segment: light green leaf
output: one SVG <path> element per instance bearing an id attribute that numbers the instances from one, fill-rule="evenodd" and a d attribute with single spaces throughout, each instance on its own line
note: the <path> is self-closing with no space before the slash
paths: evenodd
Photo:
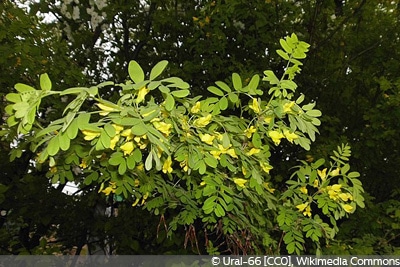
<path id="1" fill-rule="evenodd" d="M 127 167 L 125 159 L 123 159 L 120 164 L 118 168 L 118 172 L 121 176 L 122 175 L 126 172 Z"/>
<path id="2" fill-rule="evenodd" d="M 145 124 L 142 122 L 141 122 L 138 124 L 133 126 L 131 129 L 132 134 L 137 136 L 141 136 L 147 133 L 148 131 L 146 124 Z"/>
<path id="3" fill-rule="evenodd" d="M 153 158 L 152 153 L 149 153 L 145 161 L 145 169 L 148 171 L 152 169 L 152 164 Z"/>
<path id="4" fill-rule="evenodd" d="M 50 91 L 52 87 L 52 84 L 50 79 L 47 73 L 45 73 L 40 75 L 40 87 L 41 87 L 43 91 Z"/>
<path id="5" fill-rule="evenodd" d="M 206 89 L 210 92 L 214 94 L 219 96 L 223 96 L 224 94 L 224 92 L 218 88 L 214 86 L 210 86 Z"/>
<path id="6" fill-rule="evenodd" d="M 48 142 L 47 149 L 48 155 L 52 156 L 56 155 L 60 148 L 59 145 L 59 139 L 58 135 L 54 137 Z"/>
<path id="7" fill-rule="evenodd" d="M 242 86 L 242 81 L 240 75 L 237 73 L 233 73 L 232 75 L 232 79 L 233 85 L 235 90 L 239 91 L 241 90 L 243 85 Z"/>
<path id="8" fill-rule="evenodd" d="M 70 146 L 70 140 L 68 136 L 66 135 L 68 134 L 61 133 L 58 135 L 59 145 L 60 149 L 64 151 L 68 150 Z"/>
<path id="9" fill-rule="evenodd" d="M 223 90 L 228 93 L 232 92 L 231 91 L 230 87 L 224 82 L 220 81 L 218 81 L 214 83 L 218 86 Z"/>
<path id="10" fill-rule="evenodd" d="M 290 57 L 289 56 L 287 53 L 280 49 L 279 49 L 275 51 L 277 52 L 277 54 L 285 60 L 289 60 Z"/>
<path id="11" fill-rule="evenodd" d="M 18 92 L 22 93 L 24 92 L 35 91 L 36 89 L 28 85 L 20 83 L 16 83 L 14 87 Z"/>
<path id="12" fill-rule="evenodd" d="M 133 60 L 129 62 L 128 71 L 130 77 L 135 83 L 139 83 L 144 81 L 144 77 L 145 77 L 143 69 L 141 67 L 136 61 Z"/>
<path id="13" fill-rule="evenodd" d="M 21 102 L 22 100 L 19 94 L 14 93 L 10 93 L 6 95 L 6 97 L 7 101 L 15 103 Z"/>
<path id="14" fill-rule="evenodd" d="M 229 100 L 233 103 L 237 103 L 239 99 L 238 95 L 234 93 L 229 93 L 228 96 Z"/>
<path id="15" fill-rule="evenodd" d="M 168 64 L 168 61 L 164 60 L 159 62 L 158 62 L 152 69 L 150 73 L 150 80 L 153 80 L 159 76 L 164 70 Z"/>
<path id="16" fill-rule="evenodd" d="M 165 107 L 167 111 L 171 111 L 175 106 L 175 100 L 173 96 L 169 94 L 168 94 L 165 100 Z"/>
<path id="17" fill-rule="evenodd" d="M 179 98 L 183 98 L 189 95 L 190 93 L 190 91 L 188 90 L 177 90 L 179 91 L 174 91 L 170 93 L 175 97 Z"/>
<path id="18" fill-rule="evenodd" d="M 224 95 L 219 101 L 219 106 L 220 110 L 226 110 L 228 107 L 228 100 Z"/>
<path id="19" fill-rule="evenodd" d="M 114 127 L 110 124 L 105 124 L 104 127 L 104 129 L 108 136 L 112 138 L 113 137 L 116 135 L 116 132 Z"/>

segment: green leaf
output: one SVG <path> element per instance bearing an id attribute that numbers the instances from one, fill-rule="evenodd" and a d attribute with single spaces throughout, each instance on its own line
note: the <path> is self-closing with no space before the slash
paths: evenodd
<path id="1" fill-rule="evenodd" d="M 59 145 L 59 139 L 58 135 L 54 137 L 49 141 L 47 148 L 48 155 L 52 156 L 56 155 L 60 148 Z"/>
<path id="2" fill-rule="evenodd" d="M 136 165 L 135 157 L 133 154 L 129 156 L 126 160 L 127 165 L 128 169 L 132 170 L 133 169 L 134 169 Z"/>
<path id="3" fill-rule="evenodd" d="M 260 135 L 257 133 L 259 132 L 255 132 L 252 137 L 252 142 L 255 148 L 261 148 L 262 144 L 262 141 Z"/>
<path id="4" fill-rule="evenodd" d="M 112 138 L 113 137 L 116 135 L 116 132 L 114 127 L 110 124 L 105 124 L 104 127 L 104 129 L 108 136 Z"/>
<path id="5" fill-rule="evenodd" d="M 165 107 L 167 111 L 171 111 L 175 106 L 175 100 L 173 96 L 169 94 L 168 94 L 165 100 Z"/>
<path id="6" fill-rule="evenodd" d="M 64 151 L 68 150 L 70 146 L 70 140 L 67 134 L 63 133 L 61 133 L 58 135 L 59 145 L 60 149 Z"/>
<path id="7" fill-rule="evenodd" d="M 277 54 L 285 60 L 289 60 L 290 58 L 288 54 L 282 50 L 281 49 L 277 49 L 279 50 L 276 50 Z"/>
<path id="8" fill-rule="evenodd" d="M 145 161 L 145 169 L 148 171 L 152 169 L 152 164 L 153 158 L 152 153 L 149 153 Z"/>
<path id="9" fill-rule="evenodd" d="M 322 115 L 322 112 L 320 110 L 316 110 L 312 109 L 313 110 L 308 110 L 306 113 L 306 115 L 313 117 L 318 117 Z"/>
<path id="10" fill-rule="evenodd" d="M 122 161 L 124 161 L 123 154 L 119 152 L 115 152 L 117 153 L 113 153 L 111 157 L 109 158 L 108 163 L 113 166 L 117 166 L 121 164 Z"/>
<path id="11" fill-rule="evenodd" d="M 142 122 L 141 122 L 138 124 L 133 126 L 131 129 L 132 134 L 137 136 L 141 136 L 147 133 L 148 131 L 147 125 Z"/>
<path id="12" fill-rule="evenodd" d="M 249 89 L 250 92 L 255 91 L 258 87 L 260 79 L 260 76 L 256 74 L 251 78 L 251 79 L 248 85 Z"/>
<path id="13" fill-rule="evenodd" d="M 233 85 L 235 90 L 239 91 L 241 90 L 243 85 L 242 86 L 242 81 L 240 75 L 237 73 L 233 73 L 232 75 L 232 79 Z M 233 100 L 232 102 L 234 102 Z"/>
<path id="14" fill-rule="evenodd" d="M 144 81 L 144 77 L 145 77 L 143 69 L 141 67 L 136 61 L 133 60 L 129 62 L 128 71 L 130 77 L 135 83 L 139 83 Z"/>
<path id="15" fill-rule="evenodd" d="M 150 80 L 153 80 L 159 76 L 164 70 L 168 64 L 168 61 L 164 60 L 159 62 L 158 62 L 152 69 L 150 73 Z"/>
<path id="16" fill-rule="evenodd" d="M 170 93 L 175 97 L 179 98 L 183 98 L 189 95 L 190 93 L 190 91 L 188 90 L 177 90 L 179 91 L 174 91 Z"/>
<path id="17" fill-rule="evenodd" d="M 280 43 L 281 47 L 285 50 L 286 53 L 291 54 L 293 52 L 293 48 L 283 39 L 280 39 Z"/>
<path id="18" fill-rule="evenodd" d="M 228 99 L 224 96 L 219 100 L 219 104 L 218 102 L 220 110 L 226 110 L 228 107 Z"/>
<path id="19" fill-rule="evenodd" d="M 121 176 L 122 175 L 126 172 L 127 167 L 125 159 L 123 160 L 122 160 L 118 168 L 118 172 Z"/>
<path id="20" fill-rule="evenodd" d="M 47 73 L 45 73 L 40 75 L 40 87 L 41 87 L 43 91 L 50 91 L 52 87 L 52 84 L 50 79 Z"/>
<path id="21" fill-rule="evenodd" d="M 14 87 L 18 92 L 23 93 L 25 92 L 36 91 L 36 89 L 28 85 L 20 83 L 16 83 Z"/>
<path id="22" fill-rule="evenodd" d="M 22 100 L 20 95 L 15 93 L 10 93 L 6 95 L 6 97 L 7 101 L 15 103 L 21 102 Z"/>
<path id="23" fill-rule="evenodd" d="M 233 103 L 237 103 L 239 99 L 238 95 L 234 93 L 229 93 L 228 96 L 229 100 Z"/>
<path id="24" fill-rule="evenodd" d="M 133 151 L 132 155 L 136 162 L 138 163 L 142 161 L 142 152 L 140 151 L 141 150 L 137 148 Z"/>
<path id="25" fill-rule="evenodd" d="M 220 96 L 224 96 L 224 92 L 218 88 L 214 86 L 210 86 L 206 89 L 210 92 L 216 95 Z"/>
<path id="26" fill-rule="evenodd" d="M 223 90 L 228 93 L 232 92 L 231 91 L 230 87 L 224 82 L 220 81 L 218 81 L 214 83 L 218 86 Z"/>

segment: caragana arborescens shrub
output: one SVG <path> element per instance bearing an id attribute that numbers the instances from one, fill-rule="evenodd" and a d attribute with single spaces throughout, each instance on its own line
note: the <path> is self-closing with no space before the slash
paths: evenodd
<path id="1" fill-rule="evenodd" d="M 52 84 L 47 74 L 40 75 L 41 91 L 22 83 L 15 84 L 16 93 L 8 93 L 6 98 L 11 104 L 7 106 L 9 132 L 25 136 L 31 150 L 36 153 L 35 166 L 48 169 L 48 176 L 52 183 L 73 181 L 83 187 L 91 185 L 107 197 L 132 204 L 132 209 L 145 209 L 150 213 L 164 217 L 168 210 L 175 210 L 176 217 L 167 218 L 169 235 L 185 226 L 189 230 L 200 223 L 205 235 L 217 231 L 223 235 L 229 247 L 234 247 L 236 253 L 281 253 L 282 239 L 286 246 L 282 253 L 300 254 L 304 251 L 306 242 L 314 244 L 313 249 L 319 254 L 320 244 L 334 238 L 338 230 L 336 221 L 355 211 L 357 206 L 363 207 L 362 186 L 357 172 L 350 172 L 348 161 L 351 153 L 348 145 L 340 145 L 327 164 L 322 158 L 314 162 L 300 161 L 293 174 L 286 182 L 285 190 L 279 190 L 270 172 L 275 167 L 270 164 L 271 151 L 282 142 L 288 142 L 308 150 L 318 131 L 320 111 L 315 108 L 316 103 L 304 103 L 304 94 L 296 94 L 297 86 L 294 79 L 299 73 L 309 45 L 293 34 L 279 41 L 283 49 L 276 51 L 287 63 L 282 77 L 278 78 L 273 71 L 266 70 L 263 77 L 256 75 L 247 80 L 233 72 L 230 84 L 219 81 L 207 88 L 213 97 L 192 96 L 189 84 L 177 77 L 160 78 L 168 63 L 162 60 L 146 74 L 135 60 L 129 63 L 129 81 L 119 84 L 107 82 L 89 88 L 79 87 L 58 91 L 52 90 Z M 52 96 L 74 98 L 66 107 L 59 119 L 47 123 L 38 117 L 41 99 Z M 106 89 L 119 93 L 119 99 L 114 102 L 102 98 Z M 207 245 L 209 253 L 218 253 L 218 245 L 215 240 L 209 239 Z M 84 101 L 95 102 L 95 108 L 82 109 Z M 23 151 L 17 147 L 14 156 L 20 155 Z M 260 81 L 268 86 L 267 91 L 261 88 Z"/>

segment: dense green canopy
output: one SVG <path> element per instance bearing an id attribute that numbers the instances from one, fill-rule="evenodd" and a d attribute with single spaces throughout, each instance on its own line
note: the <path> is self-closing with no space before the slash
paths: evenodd
<path id="1" fill-rule="evenodd" d="M 23 1 L 19 4 L 6 0 L 0 7 L 0 93 L 1 123 L 6 126 L 5 95 L 13 91 L 14 84 L 22 82 L 38 87 L 40 74 L 49 73 L 55 91 L 77 86 L 89 86 L 109 80 L 120 83 L 128 80 L 128 65 L 131 60 L 138 61 L 145 71 L 149 71 L 160 60 L 169 60 L 166 75 L 180 77 L 191 85 L 191 96 L 211 94 L 206 88 L 218 80 L 228 82 L 234 71 L 247 81 L 254 75 L 271 68 L 279 77 L 284 73 L 286 63 L 275 51 L 280 48 L 279 39 L 292 33 L 311 45 L 300 74 L 296 76 L 296 82 L 308 102 L 316 102 L 318 109 L 322 111 L 320 133 L 308 152 L 287 142 L 271 152 L 271 180 L 283 189 L 299 160 L 310 162 L 322 157 L 328 159 L 331 152 L 341 143 L 349 143 L 352 148 L 351 166 L 360 173 L 365 192 L 366 208 L 357 210 L 349 219 L 341 220 L 336 241 L 323 245 L 322 252 L 329 254 L 400 254 L 400 172 L 400 144 L 398 140 L 400 112 L 400 49 L 400 5 L 396 1 L 276 0 L 189 1 L 177 0 L 112 1 L 102 0 Z M 65 180 L 52 187 L 47 169 L 37 169 L 31 161 L 38 156 L 29 150 L 25 141 L 30 137 L 8 134 L 4 125 L 1 132 L 0 179 L 0 207 L 3 211 L 0 220 L 0 254 L 67 252 L 76 245 L 77 253 L 86 253 L 83 246 L 89 243 L 89 254 L 97 247 L 113 251 L 106 243 L 116 247 L 119 254 L 205 253 L 204 237 L 197 237 L 190 227 L 176 232 L 173 238 L 167 238 L 161 229 L 168 226 L 175 214 L 153 215 L 144 210 L 121 204 L 118 209 L 123 216 L 103 216 L 105 207 L 110 207 L 110 200 L 97 193 L 98 188 L 88 185 L 80 185 L 80 193 L 70 197 L 60 192 L 65 188 Z M 43 123 L 49 123 L 55 119 L 71 99 L 61 97 L 59 101 L 44 100 L 39 115 Z M 118 99 L 118 92 L 111 90 L 101 96 L 111 101 Z M 280 235 L 271 235 L 272 241 L 261 240 L 276 248 Z M 212 238 L 215 246 L 221 238 L 216 232 Z M 315 253 L 315 247 L 309 246 L 304 253 Z M 93 110 L 92 103 L 88 103 L 87 110 Z M 279 253 L 275 249 L 264 253 Z M 224 253 L 245 252 L 228 250 Z M 46 241 L 42 236 L 53 237 Z"/>

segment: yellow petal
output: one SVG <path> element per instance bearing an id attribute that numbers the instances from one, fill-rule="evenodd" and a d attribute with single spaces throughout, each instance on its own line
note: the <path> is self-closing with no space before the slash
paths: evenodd
<path id="1" fill-rule="evenodd" d="M 296 102 L 292 101 L 290 102 L 289 102 L 283 105 L 283 109 L 284 113 L 287 113 L 292 111 L 292 107 L 293 107 L 295 103 Z"/>
<path id="2" fill-rule="evenodd" d="M 342 185 L 340 184 L 335 184 L 333 185 L 332 186 L 332 190 L 334 190 L 336 192 L 340 192 L 341 190 Z"/>
<path id="3" fill-rule="evenodd" d="M 251 148 L 249 152 L 246 153 L 247 156 L 252 156 L 252 155 L 260 153 L 261 150 L 256 148 Z"/>
<path id="4" fill-rule="evenodd" d="M 209 134 L 201 134 L 200 132 L 199 136 L 202 142 L 206 143 L 207 144 L 212 145 L 213 143 L 213 141 L 215 138 L 216 137 Z"/>
<path id="5" fill-rule="evenodd" d="M 93 131 L 89 130 L 82 130 L 82 132 L 84 135 L 84 139 L 88 141 L 92 140 L 97 137 L 100 136 L 100 132 Z"/>
<path id="6" fill-rule="evenodd" d="M 295 207 L 301 212 L 306 209 L 307 205 L 308 207 L 308 202 L 302 204 L 300 204 Z"/>
<path id="7" fill-rule="evenodd" d="M 281 140 L 281 139 L 285 137 L 280 131 L 272 130 L 273 131 L 269 131 L 268 134 L 272 140 L 275 144 L 275 145 L 279 145 Z"/>
<path id="8" fill-rule="evenodd" d="M 352 212 L 354 208 L 352 208 L 354 207 L 348 204 L 344 204 L 343 206 L 342 204 L 343 209 L 348 213 Z"/>
<path id="9" fill-rule="evenodd" d="M 324 181 L 326 180 L 326 174 L 327 168 L 326 168 L 324 169 L 321 171 L 322 170 L 317 170 L 318 175 L 319 175 L 323 182 Z"/>
<path id="10" fill-rule="evenodd" d="M 270 171 L 271 170 L 274 168 L 272 166 L 267 163 L 265 163 L 261 162 L 260 165 L 264 172 L 266 172 L 268 175 Z"/>
<path id="11" fill-rule="evenodd" d="M 302 193 L 307 194 L 308 192 L 307 188 L 305 187 L 301 187 L 300 190 Z"/>
<path id="12" fill-rule="evenodd" d="M 294 141 L 292 140 L 299 138 L 299 136 L 297 134 L 293 133 L 292 133 L 288 130 L 284 130 L 284 134 L 287 140 L 291 143 Z"/>
<path id="13" fill-rule="evenodd" d="M 206 115 L 208 116 L 201 117 L 195 120 L 193 124 L 197 127 L 204 127 L 208 125 L 211 121 L 212 115 L 210 114 Z"/>
<path id="14" fill-rule="evenodd" d="M 172 173 L 173 170 L 171 166 L 172 164 L 172 160 L 170 156 L 164 161 L 164 163 L 162 169 L 163 173 Z"/>
<path id="15" fill-rule="evenodd" d="M 125 156 L 126 155 L 130 155 L 134 149 L 135 147 L 134 143 L 132 141 L 128 141 L 130 142 L 127 142 L 120 146 L 121 150 L 123 150 Z"/>
<path id="16" fill-rule="evenodd" d="M 340 168 L 336 168 L 335 170 L 331 171 L 331 173 L 330 173 L 332 177 L 339 175 L 340 171 Z"/>
<path id="17" fill-rule="evenodd" d="M 245 183 L 249 182 L 248 181 L 248 180 L 240 178 L 233 178 L 234 183 L 240 187 L 243 188 L 245 187 Z"/>
<path id="18" fill-rule="evenodd" d="M 250 126 L 250 128 L 246 129 L 244 132 L 247 138 L 251 138 L 253 133 L 257 132 L 256 131 L 256 128 L 254 126 Z"/>
<path id="19" fill-rule="evenodd" d="M 200 110 L 201 104 L 198 100 L 195 105 L 191 108 L 191 113 L 198 113 Z"/>
<path id="20" fill-rule="evenodd" d="M 253 104 L 249 105 L 249 108 L 253 110 L 256 114 L 260 113 L 260 109 L 259 107 L 258 100 L 255 98 L 253 98 L 252 103 Z"/>
<path id="21" fill-rule="evenodd" d="M 149 88 L 143 87 L 140 90 L 139 88 L 138 95 L 136 101 L 136 103 L 140 103 L 140 102 L 144 101 L 145 97 L 148 93 L 151 90 L 147 89 Z"/>

